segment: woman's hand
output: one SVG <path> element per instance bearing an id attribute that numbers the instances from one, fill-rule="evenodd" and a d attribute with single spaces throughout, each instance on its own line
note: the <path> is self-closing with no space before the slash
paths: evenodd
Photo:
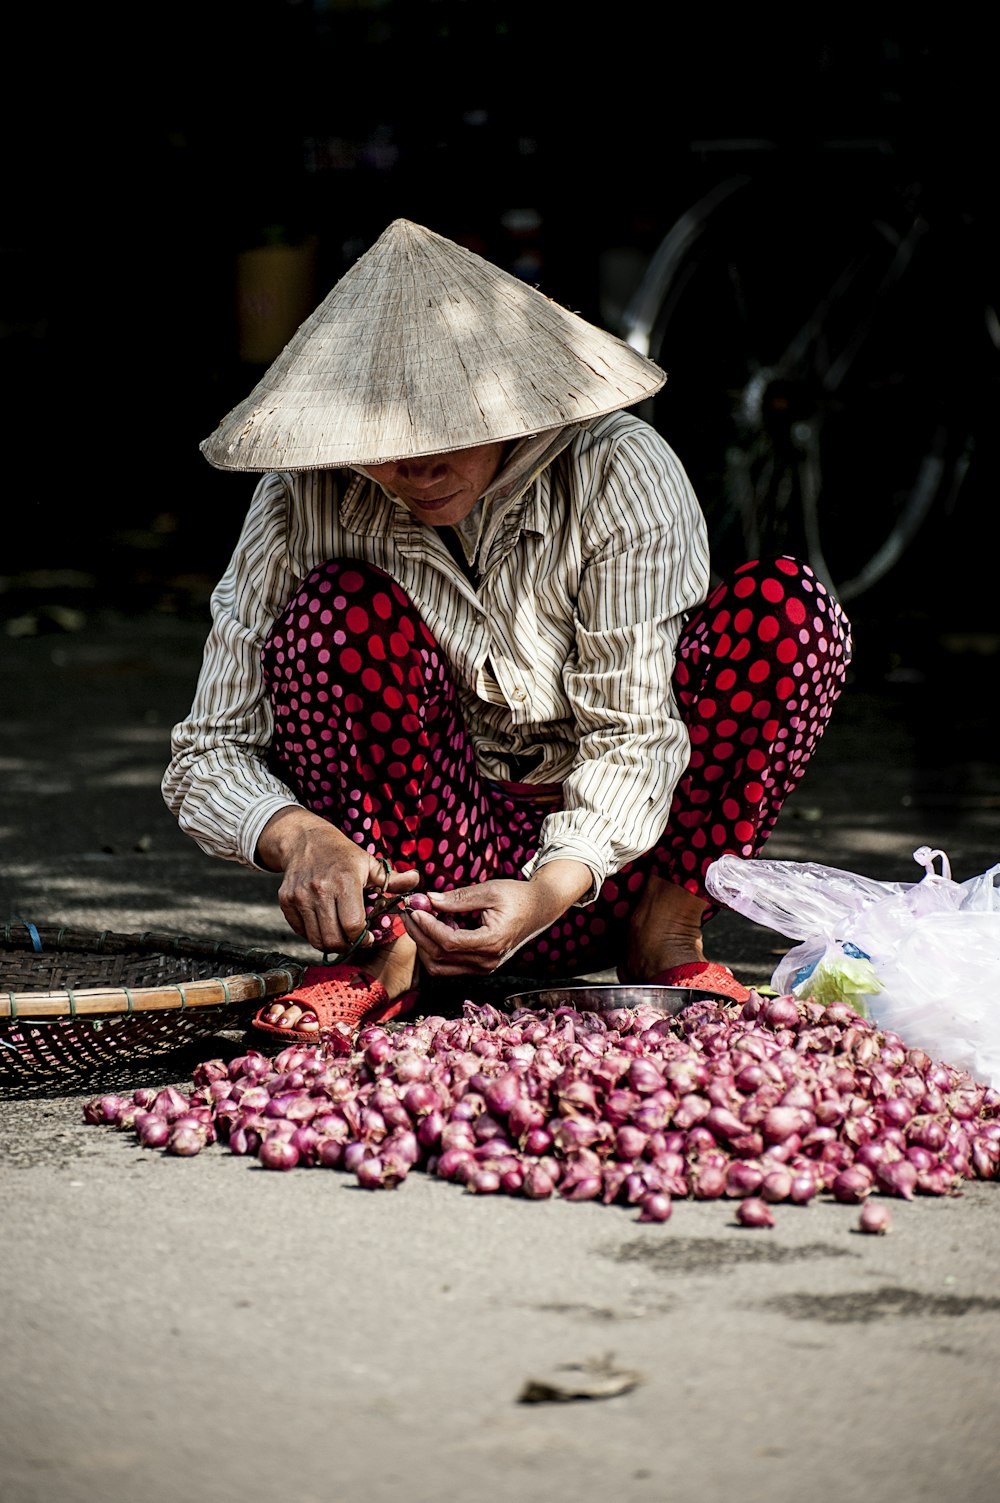
<path id="1" fill-rule="evenodd" d="M 290 806 L 277 812 L 266 824 L 257 845 L 258 863 L 284 875 L 278 893 L 279 905 L 291 929 L 319 951 L 346 951 L 364 931 L 367 921 L 364 892 L 374 889 L 397 893 L 408 892 L 420 883 L 417 872 L 392 872 L 387 879 L 382 863 L 321 817 L 303 809 Z M 371 935 L 366 935 L 361 947 L 372 944 Z"/>
<path id="2" fill-rule="evenodd" d="M 404 910 L 404 925 L 417 944 L 421 967 L 430 975 L 450 976 L 473 973 L 489 973 L 505 963 L 529 940 L 545 930 L 592 887 L 591 870 L 578 861 L 557 859 L 537 869 L 528 881 L 498 879 L 439 893 L 427 893 L 435 911 Z M 468 929 L 454 929 L 447 922 L 449 915 L 478 913 L 479 926 Z"/>

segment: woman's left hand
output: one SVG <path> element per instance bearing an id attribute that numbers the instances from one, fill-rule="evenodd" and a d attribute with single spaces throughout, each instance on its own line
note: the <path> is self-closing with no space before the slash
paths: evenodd
<path id="1" fill-rule="evenodd" d="M 405 927 L 417 945 L 421 967 L 427 974 L 445 976 L 491 972 L 504 964 L 526 943 L 553 923 L 593 885 L 592 873 L 581 862 L 557 859 L 538 868 L 529 881 L 498 879 L 428 895 L 434 912 L 406 909 L 403 915 Z M 474 928 L 452 928 L 448 922 L 450 915 L 477 914 L 480 922 Z"/>

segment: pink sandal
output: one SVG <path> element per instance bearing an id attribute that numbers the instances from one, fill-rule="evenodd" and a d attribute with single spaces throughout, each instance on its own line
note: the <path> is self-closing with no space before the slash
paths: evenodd
<path id="1" fill-rule="evenodd" d="M 719 963 L 694 961 L 673 967 L 652 977 L 648 985 L 685 986 L 712 993 L 741 1003 L 746 1002 L 750 996 L 749 990 L 738 982 L 729 968 Z"/>
<path id="2" fill-rule="evenodd" d="M 324 1030 L 341 1023 L 354 1031 L 367 1024 L 386 1021 L 413 1010 L 418 994 L 414 989 L 391 1001 L 384 985 L 353 964 L 341 964 L 306 968 L 301 985 L 286 996 L 272 1000 L 258 1010 L 253 1020 L 253 1027 L 287 1041 L 318 1043 Z M 266 1022 L 265 1015 L 276 1004 L 295 1005 L 312 1012 L 318 1020 L 318 1027 L 310 1030 Z"/>

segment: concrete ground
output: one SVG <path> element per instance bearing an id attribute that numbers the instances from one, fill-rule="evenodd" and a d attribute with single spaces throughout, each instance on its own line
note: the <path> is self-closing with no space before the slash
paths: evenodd
<path id="1" fill-rule="evenodd" d="M 365 1193 L 339 1173 L 270 1174 L 218 1146 L 189 1161 L 140 1150 L 132 1136 L 83 1124 L 90 1082 L 63 1081 L 41 1092 L 0 1085 L 0 1200 L 3 1234 L 0 1467 L 3 1503 L 171 1503 L 180 1495 L 211 1503 L 397 1503 L 673 1500 L 820 1503 L 864 1495 L 868 1503 L 994 1503 L 1000 1489 L 996 1372 L 1000 1351 L 1000 1186 L 971 1182 L 959 1197 L 894 1201 L 891 1236 L 860 1236 L 856 1209 L 823 1199 L 803 1208 L 779 1207 L 774 1230 L 750 1232 L 735 1225 L 732 1202 L 678 1202 L 667 1225 L 644 1225 L 626 1208 L 477 1196 L 417 1174 L 395 1192 Z M 208 860 L 179 832 L 158 797 L 170 726 L 189 706 L 204 628 L 175 615 L 122 616 L 111 610 L 19 628 L 0 640 L 4 713 L 0 727 L 0 918 L 126 932 L 151 929 L 303 954 L 276 910 L 274 879 Z M 1000 771 L 981 679 L 996 672 L 989 642 L 937 643 L 925 666 L 859 677 L 846 693 L 803 784 L 786 806 L 766 854 L 907 881 L 919 876 L 910 853 L 923 842 L 945 849 L 961 880 L 992 865 L 1000 848 Z M 766 983 L 788 940 L 729 912 L 715 920 L 709 949 L 748 982 Z M 194 1061 L 238 1043 L 236 1034 L 136 1067 L 134 1084 L 189 1083 Z M 597 1387 L 595 1396 L 523 1403 L 529 1382 Z"/>

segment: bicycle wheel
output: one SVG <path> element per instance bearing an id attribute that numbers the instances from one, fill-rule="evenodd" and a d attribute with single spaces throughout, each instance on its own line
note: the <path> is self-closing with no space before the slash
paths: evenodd
<path id="1" fill-rule="evenodd" d="M 676 446 L 705 508 L 717 573 L 758 554 L 788 551 L 806 558 L 845 603 L 870 589 L 895 569 L 935 506 L 952 504 L 972 459 L 973 437 L 961 389 L 959 345 L 969 334 L 956 314 L 953 250 L 911 203 L 861 194 L 855 181 L 837 190 L 826 180 L 792 186 L 785 177 L 764 183 L 743 175 L 722 181 L 679 218 L 661 243 L 625 316 L 624 338 L 665 366 L 669 382 L 641 412 Z"/>

